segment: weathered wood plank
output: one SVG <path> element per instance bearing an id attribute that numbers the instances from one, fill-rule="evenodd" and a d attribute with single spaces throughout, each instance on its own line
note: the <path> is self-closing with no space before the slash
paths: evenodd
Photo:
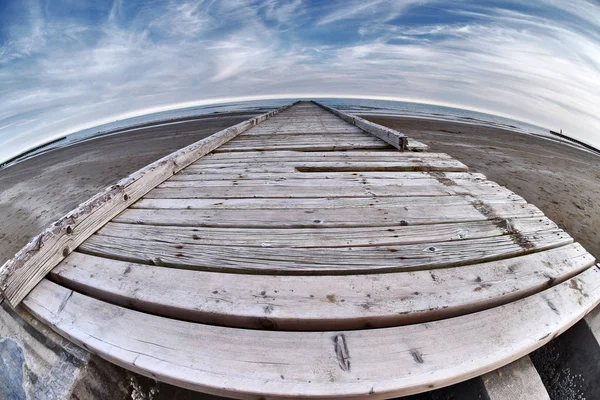
<path id="1" fill-rule="evenodd" d="M 107 259 L 74 252 L 54 269 L 51 276 L 53 280 L 69 288 L 105 301 L 158 315 L 215 325 L 260 329 L 268 328 L 284 330 L 328 330 L 373 328 L 425 322 L 467 314 L 514 301 L 560 283 L 593 265 L 596 260 L 577 243 L 542 252 L 534 253 L 511 259 L 437 270 L 363 275 L 329 276 L 280 276 L 212 273 L 201 271 L 175 270 Z"/>
<path id="2" fill-rule="evenodd" d="M 453 160 L 453 158 L 444 153 L 432 153 L 426 152 L 422 153 L 406 152 L 401 153 L 386 151 L 375 151 L 369 150 L 346 152 L 333 152 L 329 151 L 321 152 L 304 152 L 296 151 L 280 150 L 278 151 L 260 151 L 248 152 L 243 154 L 235 153 L 213 153 L 193 164 L 190 168 L 195 166 L 212 164 L 237 163 L 290 162 L 343 162 L 347 161 L 376 162 L 399 162 L 411 160 L 420 160 L 424 162 L 431 160 Z"/>
<path id="3" fill-rule="evenodd" d="M 110 222 L 98 231 L 97 235 L 140 240 L 159 241 L 175 246 L 192 244 L 269 247 L 353 247 L 378 245 L 383 246 L 391 245 L 449 241 L 498 236 L 517 232 L 528 233 L 558 228 L 554 223 L 545 217 L 519 218 L 501 220 L 489 220 L 459 223 L 428 225 L 395 225 L 384 227 L 325 228 L 321 227 L 307 228 L 227 228 L 194 226 L 186 227 L 142 225 L 124 223 Z"/>
<path id="4" fill-rule="evenodd" d="M 353 180 L 357 181 L 363 178 L 376 179 L 429 179 L 433 176 L 437 179 L 482 181 L 487 179 L 485 175 L 478 173 L 463 172 L 431 173 L 419 171 L 381 172 L 325 172 L 303 173 L 298 171 L 289 173 L 268 173 L 256 172 L 241 174 L 224 170 L 209 173 L 194 171 L 185 169 L 168 179 L 171 181 L 198 181 L 221 180 L 221 181 L 247 179 L 247 180 L 258 179 L 271 179 L 279 181 L 293 179 L 340 179 Z"/>
<path id="5" fill-rule="evenodd" d="M 281 133 L 241 136 L 235 141 L 227 144 L 216 150 L 216 152 L 221 152 L 269 150 L 288 150 L 311 151 L 369 149 L 382 149 L 391 148 L 388 144 L 378 139 L 363 132 L 358 134 L 350 133 L 342 134 L 324 133 L 315 133 L 323 130 L 319 129 L 309 133 L 299 133 L 293 134 Z"/>
<path id="6" fill-rule="evenodd" d="M 427 211 L 429 207 L 438 207 L 454 205 L 472 205 L 480 200 L 489 203 L 527 203 L 524 199 L 514 194 L 497 194 L 493 193 L 476 197 L 469 195 L 445 196 L 413 197 L 341 197 L 319 198 L 222 198 L 196 199 L 162 199 L 144 198 L 133 204 L 130 208 L 137 209 L 275 209 L 279 208 L 298 209 L 325 209 L 338 208 L 346 210 L 359 208 L 386 207 L 417 207 Z"/>
<path id="7" fill-rule="evenodd" d="M 276 127 L 271 124 L 268 126 L 252 128 L 245 133 L 245 138 L 256 136 L 266 136 L 277 137 L 281 135 L 296 135 L 300 137 L 308 133 L 309 134 L 318 132 L 325 137 L 328 135 L 369 135 L 357 127 L 348 124 L 342 121 L 343 125 L 335 123 L 324 125 L 326 124 L 318 124 L 312 125 L 306 123 L 306 119 L 295 119 L 282 122 L 277 121 L 277 125 Z M 269 122 L 275 123 L 274 120 Z"/>
<path id="8" fill-rule="evenodd" d="M 324 332 L 290 332 L 238 329 L 198 324 L 150 315 L 102 302 L 64 288 L 47 280 L 42 281 L 23 302 L 27 310 L 61 334 L 92 352 L 112 362 L 155 379 L 207 393 L 251 399 L 261 396 L 285 398 L 387 398 L 417 393 L 469 379 L 510 363 L 548 342 L 571 326 L 599 303 L 600 271 L 593 267 L 567 281 L 540 293 L 499 307 L 458 317 L 427 323 L 380 329 Z"/>
<path id="9" fill-rule="evenodd" d="M 368 143 L 379 143 L 390 149 L 394 149 L 386 143 L 375 137 L 359 130 L 356 132 L 342 132 L 338 133 L 328 132 L 323 132 L 321 128 L 319 131 L 308 133 L 256 133 L 250 134 L 251 130 L 249 130 L 237 138 L 234 144 L 253 144 L 271 142 L 282 144 L 298 141 L 302 143 L 314 141 L 315 143 L 324 144 L 331 140 L 359 140 Z"/>
<path id="10" fill-rule="evenodd" d="M 353 212 L 338 207 L 290 208 L 219 208 L 218 204 L 212 209 L 127 209 L 112 220 L 116 222 L 139 224 L 175 226 L 204 226 L 236 228 L 240 227 L 253 228 L 301 228 L 324 227 L 354 227 L 408 225 L 448 223 L 476 221 L 491 219 L 529 217 L 543 217 L 543 213 L 533 205 L 515 202 L 505 203 L 478 203 L 452 204 L 442 207 L 432 207 L 426 210 L 419 206 L 383 206 L 363 207 Z"/>
<path id="11" fill-rule="evenodd" d="M 409 172 L 413 171 L 438 172 L 468 172 L 468 167 L 461 163 L 455 160 L 432 160 L 425 162 L 418 160 L 402 160 L 394 162 L 363 162 L 359 161 L 335 162 L 316 162 L 300 163 L 288 162 L 242 163 L 230 164 L 225 161 L 221 164 L 212 164 L 192 166 L 188 167 L 190 172 L 197 173 L 219 172 L 242 173 L 256 172 L 269 173 L 284 173 L 301 172 L 305 173 L 326 172 Z"/>
<path id="12" fill-rule="evenodd" d="M 0 292 L 13 306 L 17 305 L 22 299 L 49 271 L 75 248 L 100 227 L 160 183 L 198 159 L 253 126 L 290 107 L 291 105 L 243 122 L 214 134 L 173 153 L 139 170 L 83 203 L 53 224 L 39 235 L 34 238 L 10 260 L 0 268 Z"/>
<path id="13" fill-rule="evenodd" d="M 145 195 L 145 198 L 177 198 L 181 199 L 204 198 L 314 198 L 339 197 L 392 197 L 470 195 L 474 196 L 485 195 L 510 196 L 512 192 L 501 186 L 488 182 L 456 181 L 451 185 L 435 180 L 418 179 L 401 181 L 397 180 L 389 181 L 383 179 L 375 180 L 368 183 L 325 179 L 321 180 L 265 181 L 255 180 L 247 181 L 243 180 L 230 182 L 210 181 L 202 182 L 199 186 L 197 182 L 181 181 L 174 181 L 166 182 Z"/>
<path id="14" fill-rule="evenodd" d="M 367 132 L 372 134 L 377 137 L 390 144 L 401 151 L 407 149 L 408 142 L 407 138 L 404 134 L 397 131 L 369 121 L 357 116 L 345 113 L 339 110 L 327 106 L 317 102 L 314 103 L 337 116 L 345 121 L 354 125 Z"/>
<path id="15" fill-rule="evenodd" d="M 240 144 L 236 143 L 225 148 L 216 149 L 214 153 L 225 153 L 238 152 L 243 153 L 260 150 L 262 151 L 281 150 L 290 150 L 311 152 L 314 151 L 336 151 L 362 149 L 385 149 L 389 147 L 386 143 L 367 142 L 362 140 L 333 140 L 328 143 L 278 143 L 274 143 Z"/>
<path id="16" fill-rule="evenodd" d="M 281 180 L 279 174 L 274 174 L 269 177 L 262 180 L 256 179 L 249 180 L 245 179 L 234 178 L 230 180 L 191 181 L 187 180 L 166 180 L 158 187 L 167 188 L 218 187 L 229 187 L 233 186 L 242 187 L 259 187 L 282 184 L 300 187 L 327 185 L 358 188 L 357 187 L 393 186 L 400 187 L 425 186 L 437 186 L 441 184 L 447 187 L 451 187 L 463 185 L 468 185 L 497 188 L 501 186 L 491 181 L 480 179 L 475 179 L 451 180 L 450 178 L 433 175 L 428 177 L 422 176 L 421 179 L 407 179 L 385 178 L 355 177 L 355 179 L 333 179 L 329 177 L 323 178 L 316 176 L 312 179 L 303 179 Z"/>
<path id="17" fill-rule="evenodd" d="M 408 150 L 413 151 L 427 151 L 429 148 L 429 146 L 423 143 L 413 139 L 409 138 L 408 137 L 408 142 L 407 146 Z"/>
<path id="18" fill-rule="evenodd" d="M 517 233 L 497 237 L 470 239 L 448 242 L 429 242 L 420 244 L 360 247 L 306 248 L 280 248 L 233 246 L 211 246 L 196 244 L 174 245 L 160 241 L 138 240 L 96 235 L 92 236 L 77 249 L 82 252 L 103 257 L 154 265 L 219 272 L 241 272 L 261 274 L 339 275 L 384 272 L 424 270 L 471 264 L 516 256 L 570 244 L 574 240 L 560 229 L 530 233 Z"/>

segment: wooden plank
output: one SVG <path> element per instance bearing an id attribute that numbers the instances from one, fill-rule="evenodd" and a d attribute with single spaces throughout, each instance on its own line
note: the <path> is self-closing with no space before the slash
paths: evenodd
<path id="1" fill-rule="evenodd" d="M 428 225 L 395 225 L 383 227 L 325 228 L 321 227 L 307 228 L 227 228 L 192 226 L 188 227 L 141 225 L 124 223 L 110 222 L 98 231 L 97 235 L 140 240 L 159 241 L 175 246 L 193 244 L 262 247 L 353 247 L 377 245 L 381 246 L 449 241 L 498 236 L 517 232 L 528 233 L 558 228 L 553 222 L 543 216 L 534 218 L 517 218 L 502 220 L 489 220 L 459 223 Z"/>
<path id="2" fill-rule="evenodd" d="M 600 271 L 594 266 L 568 281 L 535 295 L 495 308 L 454 318 L 427 323 L 380 329 L 322 332 L 289 332 L 239 329 L 198 324 L 155 316 L 112 305 L 72 291 L 46 280 L 42 281 L 24 301 L 25 308 L 59 333 L 92 352 L 116 364 L 161 381 L 212 394 L 251 399 L 261 396 L 284 398 L 387 398 L 417 393 L 469 379 L 508 364 L 543 345 L 570 327 L 599 303 L 600 285 Z"/>
<path id="3" fill-rule="evenodd" d="M 188 166 L 189 171 L 193 173 L 202 173 L 215 172 L 219 173 L 224 171 L 232 173 L 248 173 L 252 172 L 271 173 L 282 173 L 301 172 L 305 173 L 326 172 L 413 172 L 417 171 L 434 172 L 468 172 L 468 167 L 461 163 L 455 160 L 433 160 L 425 162 L 418 160 L 412 160 L 402 161 L 394 162 L 362 162 L 358 161 L 336 162 L 323 162 L 301 163 L 288 162 L 244 163 L 229 164 L 225 161 L 221 164 L 198 165 Z"/>
<path id="4" fill-rule="evenodd" d="M 229 143 L 218 149 L 217 152 L 221 152 L 269 150 L 278 151 L 284 150 L 313 151 L 325 151 L 353 149 L 387 149 L 391 148 L 388 144 L 376 138 L 364 133 L 358 134 L 303 133 L 297 134 L 272 134 L 241 136 L 235 141 Z"/>
<path id="5" fill-rule="evenodd" d="M 314 103 L 344 120 L 377 137 L 390 144 L 401 151 L 407 149 L 408 142 L 407 138 L 404 134 L 397 131 L 369 121 L 357 116 L 345 113 L 339 110 L 329 107 L 315 101 Z"/>
<path id="6" fill-rule="evenodd" d="M 286 143 L 298 141 L 301 143 L 309 141 L 314 141 L 318 143 L 325 144 L 331 140 L 360 140 L 366 143 L 379 143 L 391 149 L 393 148 L 379 139 L 359 130 L 356 132 L 342 132 L 336 133 L 324 131 L 321 129 L 316 132 L 306 133 L 256 133 L 250 134 L 251 129 L 239 136 L 234 143 L 239 144 L 251 144 L 271 142 L 282 143 Z"/>
<path id="7" fill-rule="evenodd" d="M 17 305 L 22 299 L 49 271 L 75 248 L 100 227 L 160 183 L 198 159 L 253 126 L 290 107 L 290 105 L 248 120 L 216 133 L 175 152 L 139 170 L 83 203 L 53 224 L 33 239 L 11 259 L 0 268 L 0 292 L 13 306 Z"/>
<path id="8" fill-rule="evenodd" d="M 185 169 L 168 179 L 171 181 L 185 181 L 234 180 L 271 179 L 279 181 L 293 179 L 334 179 L 361 180 L 362 178 L 377 179 L 430 179 L 432 175 L 431 173 L 419 171 L 395 172 L 328 172 L 302 173 L 297 171 L 290 173 L 266 173 L 256 172 L 243 174 L 235 173 L 231 173 L 226 170 L 208 173 L 195 171 Z M 485 175 L 479 173 L 461 172 L 440 172 L 433 175 L 438 179 L 479 181 L 487 179 Z"/>
<path id="9" fill-rule="evenodd" d="M 335 151 L 361 149 L 385 149 L 389 147 L 386 143 L 367 142 L 363 140 L 349 140 L 333 141 L 333 140 L 328 143 L 319 143 L 315 144 L 301 143 L 296 144 L 292 143 L 273 143 L 241 144 L 235 143 L 225 148 L 220 148 L 215 150 L 214 153 L 233 152 L 248 152 L 260 150 L 266 151 L 277 150 L 290 150 L 311 152 L 314 151 Z"/>
<path id="10" fill-rule="evenodd" d="M 496 237 L 471 239 L 448 242 L 431 242 L 418 244 L 362 247 L 302 248 L 280 248 L 233 246 L 211 246 L 195 244 L 181 245 L 174 245 L 160 241 L 138 240 L 96 235 L 92 236 L 77 249 L 82 252 L 103 257 L 161 266 L 219 272 L 240 272 L 260 274 L 334 275 L 421 270 L 459 266 L 512 257 L 565 245 L 572 243 L 572 238 L 560 229 L 531 233 L 518 233 Z"/>
<path id="11" fill-rule="evenodd" d="M 206 181 L 198 180 L 194 181 L 184 180 L 167 180 L 161 183 L 159 187 L 166 188 L 182 188 L 223 187 L 229 187 L 233 186 L 242 187 L 259 187 L 283 184 L 303 188 L 308 186 L 333 185 L 356 188 L 387 186 L 403 187 L 422 186 L 437 186 L 441 184 L 447 187 L 451 187 L 465 185 L 469 185 L 481 187 L 491 187 L 496 188 L 501 186 L 491 181 L 480 179 L 451 180 L 446 177 L 441 178 L 435 175 L 431 175 L 428 177 L 422 176 L 421 179 L 372 178 L 363 176 L 363 177 L 352 179 L 333 179 L 329 177 L 323 178 L 316 176 L 312 179 L 301 179 L 281 180 L 278 174 L 274 174 L 262 180 L 258 179 L 251 179 L 253 180 L 234 178 L 230 180 L 212 180 Z M 442 178 L 444 183 L 440 182 Z"/>
<path id="12" fill-rule="evenodd" d="M 468 195 L 450 196 L 406 197 L 359 197 L 301 198 L 243 198 L 239 199 L 225 198 L 195 199 L 162 199 L 144 198 L 133 204 L 130 208 L 141 209 L 277 209 L 281 208 L 294 209 L 327 209 L 338 208 L 346 210 L 359 208 L 386 207 L 417 207 L 426 210 L 430 207 L 440 207 L 454 205 L 471 205 L 475 202 L 482 201 L 489 203 L 527 203 L 524 199 L 514 194 L 493 194 L 476 197 Z"/>
<path id="13" fill-rule="evenodd" d="M 268 126 L 253 128 L 244 133 L 246 138 L 256 136 L 268 136 L 276 137 L 280 135 L 295 135 L 300 136 L 306 134 L 307 129 L 314 129 L 314 132 L 318 132 L 322 135 L 368 135 L 359 128 L 348 124 L 342 121 L 346 125 L 334 124 L 327 124 L 329 125 L 320 124 L 311 126 L 306 124 L 306 120 L 299 120 L 298 122 L 294 121 L 278 123 L 276 127 L 272 125 Z"/>
<path id="14" fill-rule="evenodd" d="M 427 151 L 429 148 L 429 146 L 423 143 L 410 138 L 408 138 L 408 140 L 407 149 L 411 151 Z"/>
<path id="15" fill-rule="evenodd" d="M 357 329 L 405 325 L 453 317 L 483 310 L 523 298 L 560 283 L 593 265 L 596 260 L 577 243 L 554 249 L 505 260 L 437 270 L 363 275 L 327 276 L 282 276 L 231 274 L 182 270 L 111 260 L 75 252 L 54 269 L 51 276 L 53 280 L 69 288 L 105 301 L 158 315 L 216 325 L 259 329 L 267 327 L 283 330 L 324 330 Z"/>
<path id="16" fill-rule="evenodd" d="M 303 152 L 279 150 L 281 151 L 261 151 L 249 152 L 244 154 L 224 152 L 226 153 L 213 153 L 200 160 L 189 167 L 212 164 L 235 163 L 254 163 L 277 162 L 341 162 L 350 161 L 373 162 L 404 162 L 410 160 L 421 160 L 423 163 L 431 160 L 453 160 L 453 158 L 444 153 L 434 153 L 426 152 L 422 153 L 406 152 L 401 153 L 388 151 L 384 152 L 368 150 L 348 152 L 333 152 L 329 151 L 321 152 Z"/>
<path id="17" fill-rule="evenodd" d="M 407 225 L 432 224 L 458 222 L 478 221 L 492 219 L 527 217 L 543 217 L 543 213 L 533 205 L 515 202 L 507 203 L 496 203 L 452 204 L 442 207 L 432 207 L 426 210 L 419 206 L 387 207 L 383 206 L 363 207 L 353 212 L 338 207 L 292 208 L 219 208 L 216 201 L 213 209 L 127 209 L 112 220 L 116 222 L 153 225 L 180 226 L 204 226 L 236 228 L 240 227 L 253 228 L 302 228 L 325 227 L 355 227 Z"/>
<path id="18" fill-rule="evenodd" d="M 369 183 L 323 179 L 325 180 L 263 181 L 258 180 L 246 181 L 210 181 L 202 182 L 176 181 L 166 182 L 145 195 L 145 198 L 177 198 L 181 199 L 204 198 L 312 198 L 339 197 L 392 197 L 470 195 L 474 196 L 485 195 L 509 196 L 513 193 L 504 187 L 488 182 L 481 182 L 459 181 L 449 186 L 436 180 L 428 180 L 420 179 L 401 181 L 374 180 Z"/>

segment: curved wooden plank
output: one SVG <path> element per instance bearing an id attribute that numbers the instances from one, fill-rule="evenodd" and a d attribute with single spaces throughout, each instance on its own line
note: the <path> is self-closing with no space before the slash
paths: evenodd
<path id="1" fill-rule="evenodd" d="M 137 171 L 83 203 L 53 224 L 39 235 L 34 238 L 11 259 L 0 268 L 0 293 L 14 306 L 59 262 L 100 227 L 156 186 L 171 176 L 200 158 L 248 129 L 293 105 L 293 103 L 279 109 L 245 121 L 207 137 L 173 153 Z"/>
<path id="2" fill-rule="evenodd" d="M 418 171 L 398 172 L 329 172 L 303 173 L 299 172 L 283 173 L 266 173 L 256 172 L 244 174 L 232 173 L 225 170 L 218 173 L 212 172 L 210 173 L 193 171 L 185 169 L 168 179 L 172 181 L 206 181 L 211 180 L 272 179 L 278 180 L 299 179 L 335 179 L 358 180 L 363 178 L 376 179 L 428 179 L 432 177 L 432 173 Z M 485 175 L 479 173 L 461 172 L 434 173 L 436 178 L 440 179 L 481 181 L 486 179 Z"/>
<path id="3" fill-rule="evenodd" d="M 240 272 L 260 274 L 339 275 L 352 274 L 419 270 L 440 268 L 471 264 L 516 256 L 561 246 L 572 243 L 573 239 L 562 230 L 550 230 L 533 233 L 518 233 L 496 237 L 472 239 L 458 241 L 385 246 L 314 248 L 280 248 L 233 246 L 214 246 L 194 244 L 182 245 L 175 245 L 159 241 L 139 240 L 93 235 L 77 249 L 83 252 L 104 257 L 162 266 L 222 272 Z"/>
<path id="4" fill-rule="evenodd" d="M 260 329 L 267 328 L 285 330 L 332 330 L 395 326 L 437 320 L 470 313 L 514 301 L 560 283 L 594 264 L 595 259 L 577 243 L 554 249 L 505 260 L 437 270 L 365 275 L 321 276 L 282 276 L 227 274 L 156 267 L 107 259 L 74 252 L 50 273 L 53 280 L 74 290 L 111 303 L 158 315 L 216 325 Z"/>
<path id="5" fill-rule="evenodd" d="M 529 217 L 543 217 L 542 212 L 535 206 L 518 202 L 474 202 L 470 203 L 451 197 L 448 205 L 428 208 L 408 203 L 402 206 L 369 206 L 352 209 L 346 209 L 326 206 L 310 208 L 294 208 L 276 207 L 287 203 L 274 204 L 274 208 L 219 208 L 220 201 L 215 199 L 214 208 L 194 209 L 128 209 L 112 220 L 116 222 L 152 225 L 183 226 L 196 226 L 262 228 L 299 228 L 322 227 L 354 227 L 412 225 L 476 221 L 491 219 Z M 337 203 L 332 201 L 327 203 L 333 205 Z"/>
<path id="6" fill-rule="evenodd" d="M 105 359 L 152 378 L 203 392 L 240 398 L 254 399 L 259 396 L 287 398 L 386 398 L 422 392 L 468 379 L 493 370 L 519 358 L 543 345 L 571 326 L 600 302 L 600 269 L 593 267 L 568 281 L 532 296 L 495 308 L 446 320 L 398 327 L 351 331 L 321 332 L 292 332 L 249 330 L 205 325 L 170 319 L 130 310 L 93 299 L 44 280 L 30 293 L 23 303 L 28 310 L 59 333 Z"/>
<path id="7" fill-rule="evenodd" d="M 403 181 L 379 179 L 368 183 L 338 180 L 299 180 L 290 181 L 261 181 L 257 180 L 245 181 L 208 181 L 200 184 L 196 181 L 175 181 L 165 182 L 144 196 L 147 198 L 287 198 L 315 198 L 338 197 L 391 197 L 414 196 L 435 196 L 492 194 L 510 196 L 513 192 L 499 185 L 489 182 L 455 181 L 453 185 L 436 180 L 416 179 Z"/>
<path id="8" fill-rule="evenodd" d="M 501 203 L 523 204 L 527 203 L 523 198 L 515 194 L 500 194 L 492 193 L 488 195 L 480 195 L 476 197 L 468 195 L 445 196 L 407 197 L 339 197 L 317 198 L 237 198 L 179 199 L 143 198 L 129 207 L 135 209 L 328 209 L 339 208 L 348 209 L 382 207 L 391 208 L 417 207 L 426 210 L 430 207 L 438 207 L 456 205 L 471 205 L 478 202 L 494 204 Z"/>
<path id="9" fill-rule="evenodd" d="M 558 228 L 555 223 L 545 217 L 539 218 L 518 218 L 503 220 L 488 220 L 472 222 L 430 225 L 397 225 L 386 227 L 325 228 L 321 227 L 307 228 L 225 228 L 192 226 L 188 227 L 143 225 L 110 222 L 98 231 L 97 235 L 140 240 L 159 241 L 177 246 L 190 244 L 267 247 L 357 247 L 362 246 L 408 244 L 451 241 L 504 235 L 517 232 L 528 233 Z"/>

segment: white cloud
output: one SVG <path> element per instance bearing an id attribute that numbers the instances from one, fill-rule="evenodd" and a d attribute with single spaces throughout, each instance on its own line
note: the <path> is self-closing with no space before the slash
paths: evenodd
<path id="1" fill-rule="evenodd" d="M 115 1 L 99 21 L 54 18 L 37 5 L 30 6 L 28 25 L 10 27 L 0 52 L 0 160 L 92 122 L 108 121 L 145 111 L 170 108 L 178 104 L 196 104 L 221 98 L 299 94 L 356 95 L 395 98 L 470 108 L 508 116 L 565 132 L 600 147 L 600 126 L 597 111 L 600 100 L 600 30 L 590 31 L 589 26 L 599 27 L 600 6 L 582 1 L 572 3 L 544 0 L 546 7 L 555 7 L 555 19 L 521 11 L 457 3 L 410 1 L 396 2 L 368 1 L 335 3 L 340 7 L 322 6 L 311 9 L 306 1 L 290 0 L 285 2 L 248 0 L 233 1 L 171 1 L 146 3 L 134 11 L 127 2 Z M 420 17 L 445 9 L 450 17 L 433 19 L 428 23 L 410 23 L 410 14 L 424 4 Z"/>

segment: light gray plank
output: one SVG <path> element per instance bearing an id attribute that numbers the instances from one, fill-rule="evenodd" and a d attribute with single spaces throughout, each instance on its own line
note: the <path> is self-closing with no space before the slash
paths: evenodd
<path id="1" fill-rule="evenodd" d="M 319 207 L 311 208 L 253 208 L 242 209 L 228 208 L 220 209 L 217 201 L 214 209 L 128 209 L 112 220 L 116 222 L 156 225 L 195 226 L 265 228 L 348 227 L 384 226 L 430 224 L 476 221 L 500 218 L 543 217 L 543 213 L 533 205 L 518 203 L 485 203 L 483 208 L 469 204 L 452 204 L 442 207 L 432 207 L 426 210 L 419 206 L 385 207 L 363 207 L 353 212 L 338 207 L 326 208 Z"/>
<path id="2" fill-rule="evenodd" d="M 441 172 L 432 174 L 427 172 L 418 171 L 390 172 L 326 172 L 304 173 L 296 171 L 287 173 L 283 172 L 279 173 L 271 173 L 253 172 L 244 174 L 229 172 L 225 169 L 215 172 L 198 172 L 186 169 L 168 179 L 171 181 L 183 181 L 236 180 L 245 179 L 249 180 L 256 179 L 261 179 L 265 180 L 270 179 L 278 181 L 293 179 L 341 179 L 358 181 L 364 178 L 373 179 L 429 179 L 434 175 L 437 179 L 448 180 L 464 180 L 481 181 L 486 180 L 485 175 L 479 173 L 459 172 L 449 172 L 445 173 Z"/>
<path id="3" fill-rule="evenodd" d="M 232 181 L 208 181 L 204 182 L 192 181 L 174 181 L 166 182 L 147 194 L 144 198 L 177 198 L 181 199 L 202 198 L 314 198 L 337 197 L 402 197 L 417 196 L 486 195 L 509 196 L 513 193 L 505 188 L 490 182 L 480 182 L 462 181 L 449 185 L 433 179 L 429 180 L 419 179 L 402 181 L 378 179 L 371 182 L 362 182 L 335 180 L 314 180 L 274 181 L 246 180 Z"/>
<path id="4" fill-rule="evenodd" d="M 173 269 L 112 260 L 78 253 L 74 253 L 53 270 L 52 277 L 58 283 L 98 299 L 158 315 L 204 323 L 255 329 L 272 328 L 284 330 L 324 330 L 357 329 L 405 325 L 453 317 L 483 310 L 523 298 L 560 283 L 594 264 L 594 258 L 577 243 L 555 249 L 498 261 L 438 270 L 362 275 L 328 276 L 283 276 L 228 274 Z"/>
<path id="5" fill-rule="evenodd" d="M 427 212 L 429 207 L 441 207 L 455 205 L 471 205 L 480 201 L 488 203 L 526 203 L 524 199 L 517 195 L 504 193 L 500 194 L 493 193 L 476 197 L 468 195 L 416 197 L 340 197 L 318 198 L 227 198 L 189 199 L 171 199 L 153 198 L 141 199 L 130 207 L 134 209 L 276 209 L 280 208 L 297 209 L 326 209 L 339 208 L 346 210 L 360 208 L 385 207 L 408 207 L 413 208 L 417 207 Z"/>
<path id="6" fill-rule="evenodd" d="M 459 223 L 428 225 L 395 225 L 384 227 L 324 228 L 320 227 L 306 228 L 227 228 L 192 226 L 188 227 L 143 225 L 113 222 L 108 223 L 95 234 L 99 235 L 140 240 L 160 241 L 174 245 L 198 244 L 228 246 L 285 247 L 355 247 L 361 246 L 410 244 L 449 241 L 498 236 L 517 232 L 528 233 L 558 228 L 553 222 L 544 217 L 518 218 L 503 220 L 489 220 Z"/>
<path id="7" fill-rule="evenodd" d="M 102 302 L 64 288 L 47 280 L 42 281 L 23 302 L 27 310 L 61 334 L 101 357 L 154 379 L 207 393 L 251 399 L 261 396 L 287 398 L 388 398 L 416 393 L 466 380 L 506 365 L 545 344 L 574 324 L 600 302 L 600 270 L 591 268 L 572 279 L 538 294 L 489 310 L 434 322 L 381 329 L 322 332 L 288 332 L 240 329 L 197 324 L 150 315 Z"/>
<path id="8" fill-rule="evenodd" d="M 532 233 L 519 233 L 496 237 L 471 239 L 449 242 L 439 242 L 403 245 L 359 247 L 311 248 L 283 248 L 228 246 L 211 246 L 196 244 L 174 245 L 160 241 L 138 240 L 96 235 L 92 236 L 77 249 L 82 252 L 99 256 L 141 263 L 180 268 L 220 272 L 244 272 L 262 274 L 314 274 L 325 275 L 424 270 L 464 265 L 517 256 L 573 243 L 572 238 L 559 229 Z"/>

